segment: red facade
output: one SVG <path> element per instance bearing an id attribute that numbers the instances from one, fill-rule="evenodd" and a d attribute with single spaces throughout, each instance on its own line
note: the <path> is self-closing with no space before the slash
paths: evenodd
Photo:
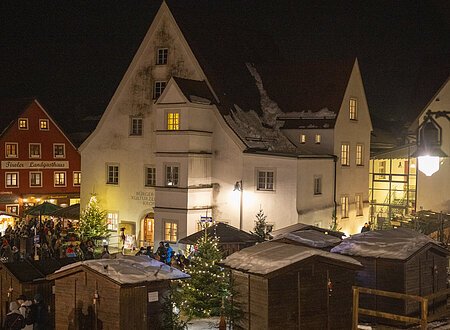
<path id="1" fill-rule="evenodd" d="M 0 138 L 0 157 L 1 161 L 0 174 L 0 210 L 10 213 L 22 214 L 24 208 L 47 201 L 64 206 L 69 205 L 79 198 L 81 177 L 81 159 L 80 155 L 75 147 L 48 114 L 35 99 L 28 104 L 12 118 L 7 127 L 3 127 L 3 133 Z M 1 112 L 9 110 L 5 107 Z"/>

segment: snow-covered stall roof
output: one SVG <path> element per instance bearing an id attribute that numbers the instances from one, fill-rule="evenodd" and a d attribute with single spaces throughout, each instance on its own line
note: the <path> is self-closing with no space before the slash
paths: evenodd
<path id="1" fill-rule="evenodd" d="M 93 270 L 103 275 L 120 284 L 127 284 L 165 280 L 171 280 L 189 278 L 190 276 L 177 269 L 146 256 L 126 256 L 118 255 L 117 259 L 98 259 L 82 261 L 62 267 L 62 268 L 55 272 L 55 275 L 75 268 L 79 266 L 83 266 Z"/>
<path id="2" fill-rule="evenodd" d="M 354 235 L 348 238 L 343 240 L 341 244 L 333 248 L 331 252 L 345 255 L 367 257 L 406 260 L 419 250 L 428 244 L 433 244 L 445 251 L 438 242 L 416 231 L 405 228 L 395 228 L 397 229 L 386 230 L 370 231 L 363 233 Z"/>
<path id="3" fill-rule="evenodd" d="M 268 241 L 239 251 L 227 257 L 222 263 L 225 266 L 234 269 L 256 274 L 266 275 L 298 262 L 304 261 L 312 257 L 319 256 L 337 262 L 345 264 L 349 267 L 361 266 L 361 263 L 350 257 L 331 253 L 321 250 L 304 246 L 294 245 L 271 241 Z"/>
<path id="4" fill-rule="evenodd" d="M 346 235 L 343 232 L 335 231 L 307 224 L 301 223 L 297 223 L 295 224 L 281 228 L 270 233 L 271 236 L 274 237 L 287 233 L 292 233 L 297 231 L 312 230 L 324 233 L 338 238 L 341 238 Z"/>
<path id="5" fill-rule="evenodd" d="M 341 239 L 331 235 L 329 235 L 319 231 L 309 229 L 307 230 L 300 230 L 292 232 L 288 232 L 283 234 L 278 235 L 273 238 L 274 241 L 278 240 L 285 239 L 305 245 L 312 247 L 318 248 L 322 248 L 333 247 L 340 243 Z"/>

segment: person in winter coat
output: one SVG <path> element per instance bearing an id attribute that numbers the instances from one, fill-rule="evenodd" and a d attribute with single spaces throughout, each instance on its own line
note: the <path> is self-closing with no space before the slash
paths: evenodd
<path id="1" fill-rule="evenodd" d="M 165 243 L 166 253 L 166 258 L 165 263 L 169 265 L 171 264 L 171 260 L 173 256 L 174 252 L 172 248 L 173 247 L 170 247 L 169 243 Z"/>
<path id="2" fill-rule="evenodd" d="M 44 303 L 43 298 L 41 294 L 37 293 L 34 297 L 34 302 L 32 306 L 33 318 L 34 323 L 33 326 L 33 330 L 44 330 L 48 329 L 47 322 L 48 317 L 47 316 L 47 312 L 46 307 Z"/>
<path id="3" fill-rule="evenodd" d="M 34 323 L 32 307 L 33 301 L 25 299 L 19 308 L 19 312 L 21 313 L 24 318 L 24 322 L 22 330 L 33 330 L 33 323 Z"/>
<path id="4" fill-rule="evenodd" d="M 10 303 L 9 309 L 10 311 L 6 316 L 3 329 L 8 330 L 21 330 L 24 324 L 24 318 L 18 310 L 19 306 L 17 302 L 14 301 Z"/>
<path id="5" fill-rule="evenodd" d="M 156 254 L 158 258 L 159 261 L 164 262 L 166 261 L 167 257 L 167 251 L 165 247 L 163 242 L 160 242 L 159 245 L 158 250 L 157 248 Z"/>

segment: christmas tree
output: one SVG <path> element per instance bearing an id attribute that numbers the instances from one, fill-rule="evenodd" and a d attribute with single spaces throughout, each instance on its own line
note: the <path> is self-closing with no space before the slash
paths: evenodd
<path id="1" fill-rule="evenodd" d="M 258 213 L 257 212 L 255 223 L 254 230 L 252 233 L 256 235 L 261 238 L 261 242 L 267 239 L 267 235 L 269 234 L 271 230 L 269 230 L 266 221 L 267 216 L 265 216 L 263 211 L 261 207 Z"/>
<path id="2" fill-rule="evenodd" d="M 164 329 L 171 330 L 182 330 L 187 329 L 187 324 L 190 319 L 182 320 L 180 314 L 181 297 L 181 293 L 178 289 L 178 282 L 172 282 L 168 291 L 163 299 L 162 308 L 162 323 Z"/>
<path id="3" fill-rule="evenodd" d="M 217 316 L 221 314 L 222 298 L 227 296 L 229 281 L 228 272 L 217 264 L 222 258 L 222 254 L 218 247 L 218 241 L 217 237 L 211 237 L 207 235 L 205 230 L 205 234 L 197 243 L 197 249 L 185 271 L 192 277 L 183 282 L 183 293 L 184 301 L 182 304 L 183 311 L 188 315 L 194 317 L 202 317 Z"/>
<path id="4" fill-rule="evenodd" d="M 77 232 L 81 240 L 85 241 L 96 238 L 105 237 L 109 236 L 107 225 L 107 215 L 106 211 L 102 210 L 95 195 L 92 195 L 88 204 L 85 210 L 81 212 Z"/>

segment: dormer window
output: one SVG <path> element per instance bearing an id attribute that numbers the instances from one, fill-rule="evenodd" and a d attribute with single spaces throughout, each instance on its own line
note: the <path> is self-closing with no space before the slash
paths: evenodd
<path id="1" fill-rule="evenodd" d="M 18 122 L 18 126 L 19 130 L 28 130 L 28 119 L 26 118 L 19 118 Z"/>
<path id="2" fill-rule="evenodd" d="M 350 98 L 349 103 L 349 116 L 350 120 L 357 120 L 357 100 L 354 98 Z"/>
<path id="3" fill-rule="evenodd" d="M 167 64 L 168 56 L 168 48 L 159 48 L 157 51 L 157 55 L 156 64 L 159 65 L 163 65 Z"/>
<path id="4" fill-rule="evenodd" d="M 321 142 L 321 135 L 320 134 L 316 134 L 315 137 L 315 142 L 316 144 L 320 144 Z"/>
<path id="5" fill-rule="evenodd" d="M 304 134 L 300 134 L 300 142 L 301 144 L 305 144 L 306 142 L 306 135 Z"/>

